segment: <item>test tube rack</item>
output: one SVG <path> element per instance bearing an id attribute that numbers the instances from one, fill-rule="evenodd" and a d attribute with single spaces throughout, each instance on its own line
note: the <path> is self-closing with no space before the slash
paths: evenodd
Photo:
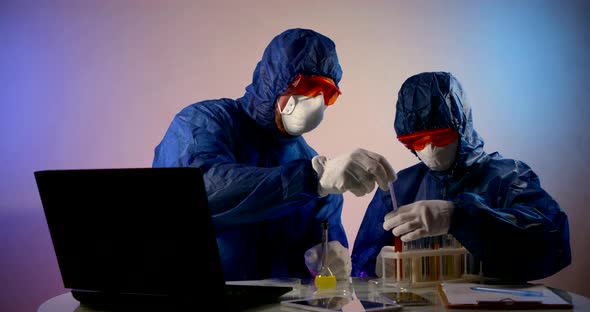
<path id="1" fill-rule="evenodd" d="M 393 268 L 393 272 L 383 273 L 381 279 L 383 285 L 406 287 L 426 287 L 435 285 L 441 281 L 460 280 L 472 281 L 481 278 L 481 265 L 474 262 L 470 253 L 451 235 L 447 234 L 436 237 L 430 237 L 407 243 L 403 243 L 402 251 L 396 251 L 394 246 L 386 246 L 381 249 L 381 272 L 387 272 L 386 267 Z"/>

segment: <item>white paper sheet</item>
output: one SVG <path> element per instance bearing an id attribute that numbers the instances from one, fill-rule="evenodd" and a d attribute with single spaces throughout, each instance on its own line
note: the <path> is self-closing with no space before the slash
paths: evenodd
<path id="1" fill-rule="evenodd" d="M 544 285 L 519 286 L 509 285 L 485 285 L 473 283 L 441 283 L 441 286 L 447 297 L 448 302 L 452 305 L 459 304 L 477 304 L 482 301 L 487 302 L 505 301 L 526 302 L 540 302 L 544 304 L 570 304 L 560 297 Z M 499 289 L 504 289 L 524 291 L 532 291 L 541 292 L 543 296 L 521 296 L 512 294 L 473 290 L 472 287 L 485 287 Z"/>

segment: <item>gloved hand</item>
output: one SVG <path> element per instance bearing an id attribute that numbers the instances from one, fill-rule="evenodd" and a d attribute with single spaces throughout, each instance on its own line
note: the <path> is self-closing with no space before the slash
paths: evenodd
<path id="1" fill-rule="evenodd" d="M 384 252 L 392 253 L 392 246 L 384 246 L 381 250 L 377 257 L 376 262 L 375 271 L 376 275 L 380 278 L 385 277 L 389 278 L 394 276 L 395 272 L 395 259 L 391 258 L 384 259 L 382 256 Z M 383 261 L 385 261 L 385 265 L 383 269 Z"/>
<path id="2" fill-rule="evenodd" d="M 454 207 L 453 202 L 442 200 L 422 200 L 406 205 L 402 206 L 398 209 L 385 215 L 384 219 L 383 228 L 387 231 L 392 230 L 393 235 L 399 236 L 403 242 L 407 242 L 424 237 L 440 235 L 448 233 L 451 217 Z"/>
<path id="3" fill-rule="evenodd" d="M 352 267 L 351 263 L 351 259 L 347 248 L 343 246 L 340 242 L 335 240 L 335 241 L 328 241 L 328 266 L 337 279 L 338 280 L 347 280 L 350 276 Z M 315 276 L 321 268 L 322 262 L 322 244 L 320 243 L 306 251 L 304 255 L 306 265 L 313 276 Z"/>
<path id="4" fill-rule="evenodd" d="M 383 191 L 389 190 L 388 182 L 397 180 L 396 173 L 386 159 L 382 155 L 359 148 L 351 153 L 341 155 L 333 159 L 328 159 L 324 156 L 315 156 L 312 160 L 313 169 L 317 172 L 319 179 L 318 196 L 323 197 L 332 194 L 340 194 L 346 191 L 350 191 L 357 196 L 362 196 L 370 192 L 375 188 L 375 181 Z"/>

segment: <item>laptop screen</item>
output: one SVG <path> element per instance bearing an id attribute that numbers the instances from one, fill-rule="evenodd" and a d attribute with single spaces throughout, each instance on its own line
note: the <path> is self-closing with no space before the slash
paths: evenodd
<path id="1" fill-rule="evenodd" d="M 34 173 L 62 278 L 65 287 L 74 290 L 153 295 L 189 295 L 198 289 L 201 296 L 215 297 L 221 294 L 225 283 L 200 168 L 118 168 L 114 169 L 83 169 L 38 171 Z M 196 281 L 206 281 L 206 287 L 202 284 Z"/>

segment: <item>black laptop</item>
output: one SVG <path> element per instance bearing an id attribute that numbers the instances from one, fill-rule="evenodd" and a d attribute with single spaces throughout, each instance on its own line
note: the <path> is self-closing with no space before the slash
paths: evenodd
<path id="1" fill-rule="evenodd" d="M 255 285 L 228 285 L 225 281 L 200 168 L 114 168 L 101 169 L 44 170 L 35 172 L 35 177 L 64 285 L 81 304 L 109 309 L 123 307 L 127 310 L 134 308 L 138 310 L 180 308 L 184 310 L 199 310 L 203 305 L 222 304 L 222 310 L 239 310 L 262 304 L 278 302 L 280 296 L 292 290 L 291 287 Z"/>

